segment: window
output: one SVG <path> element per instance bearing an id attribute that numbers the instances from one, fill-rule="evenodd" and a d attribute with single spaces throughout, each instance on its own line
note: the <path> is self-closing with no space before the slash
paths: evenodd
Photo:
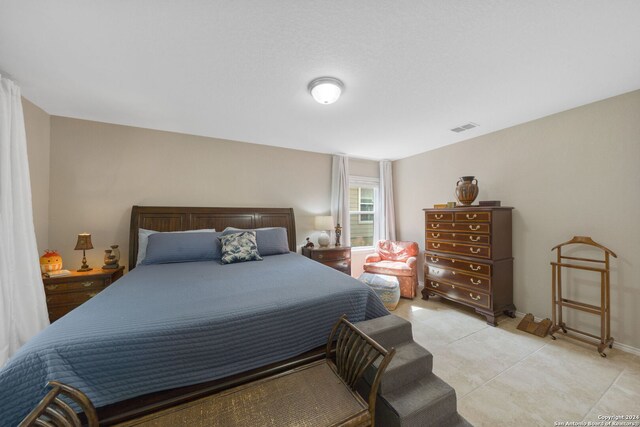
<path id="1" fill-rule="evenodd" d="M 350 243 L 352 247 L 364 247 L 373 246 L 378 237 L 378 202 L 379 180 L 376 178 L 358 177 L 352 176 L 350 179 L 350 221 L 351 239 Z"/>

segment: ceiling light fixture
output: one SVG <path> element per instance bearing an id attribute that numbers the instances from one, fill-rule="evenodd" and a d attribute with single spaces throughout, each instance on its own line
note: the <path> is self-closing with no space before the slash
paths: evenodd
<path id="1" fill-rule="evenodd" d="M 337 101 L 344 89 L 344 84 L 339 79 L 331 77 L 320 77 L 311 81 L 308 86 L 309 91 L 314 99 L 321 104 L 331 104 Z"/>

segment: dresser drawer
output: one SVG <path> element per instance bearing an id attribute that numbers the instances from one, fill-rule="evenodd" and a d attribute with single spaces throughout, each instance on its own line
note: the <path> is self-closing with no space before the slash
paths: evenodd
<path id="1" fill-rule="evenodd" d="M 460 232 L 473 233 L 490 234 L 490 224 L 472 223 L 444 223 L 428 222 L 426 228 L 428 232 L 432 231 L 439 232 Z"/>
<path id="2" fill-rule="evenodd" d="M 442 282 L 437 280 L 425 279 L 425 286 L 429 291 L 446 296 L 448 298 L 466 303 L 475 306 L 486 308 L 490 308 L 490 295 L 479 292 L 471 291 L 466 288 L 455 285 Z"/>
<path id="3" fill-rule="evenodd" d="M 491 250 L 489 246 L 480 246 L 460 243 L 442 242 L 436 242 L 431 240 L 427 242 L 427 249 L 435 251 L 459 254 L 467 256 L 491 259 Z"/>
<path id="4" fill-rule="evenodd" d="M 481 276 L 478 276 L 472 273 L 467 273 L 444 268 L 440 268 L 429 265 L 428 268 L 428 275 L 430 279 L 443 280 L 455 284 L 466 286 L 467 288 L 483 292 L 489 292 L 491 289 L 491 282 L 489 278 Z"/>
<path id="5" fill-rule="evenodd" d="M 72 305 L 77 306 L 85 302 L 93 297 L 105 288 L 100 288 L 98 289 L 85 291 L 71 292 L 66 292 L 52 295 L 48 294 L 46 298 L 47 305 L 51 307 L 61 305 Z"/>
<path id="6" fill-rule="evenodd" d="M 54 322 L 71 311 L 77 307 L 77 305 L 61 305 L 59 306 L 54 306 L 48 307 L 48 313 L 50 322 Z"/>
<path id="7" fill-rule="evenodd" d="M 491 212 L 455 212 L 455 222 L 491 222 Z"/>
<path id="8" fill-rule="evenodd" d="M 313 251 L 311 254 L 311 259 L 323 262 L 326 261 L 338 260 L 351 259 L 351 249 L 346 249 L 344 250 L 333 250 L 324 252 L 322 251 Z"/>
<path id="9" fill-rule="evenodd" d="M 45 292 L 48 294 L 68 292 L 72 292 L 84 290 L 93 290 L 97 289 L 100 290 L 105 287 L 105 282 L 101 279 L 94 279 L 90 280 L 86 280 L 64 283 L 44 284 Z"/>
<path id="10" fill-rule="evenodd" d="M 337 261 L 331 261 L 323 262 L 323 264 L 327 266 L 348 274 L 352 273 L 351 272 L 351 265 L 349 260 L 341 260 Z"/>
<path id="11" fill-rule="evenodd" d="M 490 236 L 488 235 L 460 233 L 445 232 L 435 231 L 426 231 L 426 240 L 439 240 L 459 242 L 467 243 L 484 244 L 490 244 Z"/>
<path id="12" fill-rule="evenodd" d="M 445 212 L 441 213 L 427 213 L 426 215 L 427 221 L 451 222 L 454 220 L 454 214 L 451 212 Z"/>
<path id="13" fill-rule="evenodd" d="M 459 259 L 451 258 L 429 253 L 425 253 L 425 261 L 428 265 L 432 265 L 436 267 L 443 267 L 466 271 L 476 274 L 476 275 L 491 276 L 491 265 L 468 261 Z"/>

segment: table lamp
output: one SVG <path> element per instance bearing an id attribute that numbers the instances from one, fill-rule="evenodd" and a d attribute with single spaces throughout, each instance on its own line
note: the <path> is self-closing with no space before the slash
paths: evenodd
<path id="1" fill-rule="evenodd" d="M 320 247 L 328 247 L 330 242 L 330 237 L 327 231 L 334 228 L 332 216 L 315 216 L 315 229 L 321 232 L 318 238 L 318 243 Z"/>
<path id="2" fill-rule="evenodd" d="M 81 268 L 76 271 L 80 272 L 89 271 L 93 269 L 87 265 L 86 254 L 85 250 L 93 249 L 91 238 L 91 234 L 87 233 L 82 233 L 78 235 L 77 244 L 76 242 L 75 250 L 83 250 L 83 255 L 82 264 Z"/>

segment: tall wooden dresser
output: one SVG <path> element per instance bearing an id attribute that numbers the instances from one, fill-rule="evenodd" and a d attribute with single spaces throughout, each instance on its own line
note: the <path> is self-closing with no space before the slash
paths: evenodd
<path id="1" fill-rule="evenodd" d="M 474 308 L 479 313 L 485 316 L 489 325 L 497 326 L 496 317 L 503 313 L 511 317 L 515 317 L 515 307 L 513 303 L 512 215 L 512 207 L 483 207 L 472 206 L 447 209 L 425 209 L 425 247 L 423 299 L 427 300 L 432 293 Z"/>

